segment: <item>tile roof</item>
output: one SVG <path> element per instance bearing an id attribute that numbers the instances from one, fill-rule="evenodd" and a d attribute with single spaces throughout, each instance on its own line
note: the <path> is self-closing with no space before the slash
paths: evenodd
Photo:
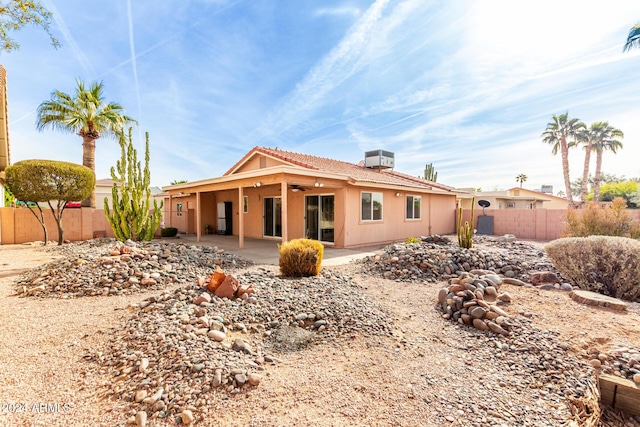
<path id="1" fill-rule="evenodd" d="M 255 147 L 223 175 L 229 175 L 243 163 L 251 157 L 258 153 L 275 158 L 295 166 L 325 172 L 345 175 L 356 181 L 403 186 L 420 187 L 429 189 L 430 187 L 441 190 L 450 191 L 454 190 L 453 188 L 442 184 L 429 181 L 416 177 L 386 169 L 380 170 L 364 167 L 364 163 L 360 164 L 356 164 L 328 158 L 299 153 L 283 150 L 257 146 Z"/>

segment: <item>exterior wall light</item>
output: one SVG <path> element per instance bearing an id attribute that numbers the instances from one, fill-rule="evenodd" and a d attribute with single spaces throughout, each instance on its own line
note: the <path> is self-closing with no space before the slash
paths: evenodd
<path id="1" fill-rule="evenodd" d="M 260 187 L 262 185 L 261 182 L 257 182 L 253 184 L 253 187 L 256 188 Z"/>

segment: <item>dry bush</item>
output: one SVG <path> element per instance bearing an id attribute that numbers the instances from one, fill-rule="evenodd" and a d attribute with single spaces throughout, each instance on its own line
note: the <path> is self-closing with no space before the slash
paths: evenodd
<path id="1" fill-rule="evenodd" d="M 562 238 L 552 241 L 545 246 L 545 250 L 555 268 L 559 270 L 561 274 L 579 288 L 630 301 L 640 300 L 640 277 L 638 273 L 640 266 L 640 241 L 622 237 L 600 236 Z"/>
<path id="2" fill-rule="evenodd" d="M 572 209 L 568 210 L 565 220 L 565 226 L 562 233 L 563 237 L 585 237 L 593 235 L 616 236 L 630 236 L 631 232 L 632 222 L 628 214 L 626 200 L 621 197 L 616 197 L 612 202 L 611 207 L 602 207 L 597 203 L 593 202 L 589 202 L 583 210 L 577 211 Z"/>
<path id="3" fill-rule="evenodd" d="M 319 241 L 310 239 L 295 239 L 288 242 L 278 245 L 279 253 L 279 263 L 281 274 L 285 277 L 304 277 L 315 276 L 320 273 L 324 247 Z"/>

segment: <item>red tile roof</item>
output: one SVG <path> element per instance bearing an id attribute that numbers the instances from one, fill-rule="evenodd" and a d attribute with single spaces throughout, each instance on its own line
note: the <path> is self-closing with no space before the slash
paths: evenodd
<path id="1" fill-rule="evenodd" d="M 304 154 L 283 150 L 257 146 L 250 151 L 224 174 L 225 176 L 231 174 L 242 164 L 257 153 L 272 157 L 295 166 L 325 172 L 345 175 L 356 181 L 393 185 L 428 188 L 430 187 L 441 190 L 452 191 L 453 188 L 442 184 L 429 181 L 416 177 L 386 169 L 379 170 L 365 167 L 361 165 L 346 162 L 322 157 Z"/>

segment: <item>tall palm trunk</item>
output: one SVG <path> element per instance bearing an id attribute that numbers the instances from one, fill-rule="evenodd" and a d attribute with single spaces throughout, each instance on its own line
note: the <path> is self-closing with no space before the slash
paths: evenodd
<path id="1" fill-rule="evenodd" d="M 568 151 L 568 147 L 566 139 L 564 136 L 561 140 L 561 147 L 562 163 L 565 186 L 566 193 L 569 206 L 573 206 L 573 200 L 571 191 L 571 187 L 569 171 Z"/>
<path id="2" fill-rule="evenodd" d="M 588 178 L 590 162 L 590 156 L 593 146 L 593 145 L 590 141 L 585 148 L 585 158 L 581 188 L 581 198 L 582 202 L 586 202 L 586 197 L 588 190 Z"/>
<path id="3" fill-rule="evenodd" d="M 596 166 L 594 180 L 594 201 L 599 202 L 600 185 L 601 179 L 601 166 L 602 160 L 603 150 L 596 150 Z"/>
<path id="4" fill-rule="evenodd" d="M 95 176 L 95 157 L 96 139 L 89 136 L 82 135 L 83 141 L 82 145 L 83 147 L 83 165 L 89 168 L 93 171 Z M 82 201 L 81 206 L 95 208 L 96 206 L 96 200 L 95 187 L 92 192 L 90 197 Z"/>

